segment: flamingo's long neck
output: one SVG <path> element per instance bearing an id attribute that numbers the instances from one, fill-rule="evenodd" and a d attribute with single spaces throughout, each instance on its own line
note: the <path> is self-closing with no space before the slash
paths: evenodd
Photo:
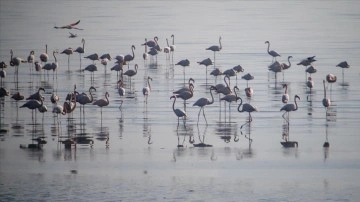
<path id="1" fill-rule="evenodd" d="M 211 98 L 212 98 L 211 102 L 208 103 L 208 105 L 215 103 L 214 102 L 214 98 L 212 92 L 213 89 L 210 89 Z"/>
<path id="2" fill-rule="evenodd" d="M 135 46 L 132 46 L 132 49 L 133 59 L 135 59 L 135 55 L 134 52 Z"/>
<path id="3" fill-rule="evenodd" d="M 106 92 L 105 96 L 107 103 L 108 105 L 109 103 L 109 98 L 108 100 L 109 94 L 107 93 Z"/>
<path id="4" fill-rule="evenodd" d="M 166 37 L 167 46 L 170 47 L 168 41 L 168 39 Z"/>
<path id="5" fill-rule="evenodd" d="M 219 40 L 220 48 L 219 47 L 220 51 L 222 49 L 221 38 L 220 36 Z"/>
<path id="6" fill-rule="evenodd" d="M 83 50 L 85 53 L 84 45 L 85 47 L 85 40 L 83 40 Z"/>
<path id="7" fill-rule="evenodd" d="M 90 88 L 89 90 L 90 98 L 90 102 L 93 102 L 93 96 Z"/>
<path id="8" fill-rule="evenodd" d="M 285 89 L 285 94 L 287 94 L 287 89 L 288 91 L 287 87 L 288 88 L 286 84 Z"/>
<path id="9" fill-rule="evenodd" d="M 54 58 L 56 64 L 57 60 L 57 59 L 55 55 L 56 52 L 54 50 L 53 55 Z"/>
<path id="10" fill-rule="evenodd" d="M 297 97 L 294 98 L 295 103 L 295 107 L 294 111 L 296 111 L 298 108 L 297 100 L 296 99 Z"/>
<path id="11" fill-rule="evenodd" d="M 47 43 L 46 45 L 46 55 L 47 53 Z"/>
<path id="12" fill-rule="evenodd" d="M 267 52 L 270 53 L 269 49 L 270 45 L 270 42 L 268 42 L 268 45 Z"/>
<path id="13" fill-rule="evenodd" d="M 172 43 L 173 46 L 174 44 L 174 35 L 170 36 L 173 38 Z"/>
<path id="14" fill-rule="evenodd" d="M 289 68 L 290 67 L 291 67 L 290 57 L 288 57 Z"/>
<path id="15" fill-rule="evenodd" d="M 243 102 L 243 101 L 239 96 L 240 102 L 239 106 L 238 104 L 238 110 L 237 108 L 238 112 L 243 112 L 243 110 L 240 110 L 240 108 Z"/>
<path id="16" fill-rule="evenodd" d="M 173 106 L 172 106 L 174 113 L 175 111 L 175 106 L 176 96 L 174 96 Z"/>
<path id="17" fill-rule="evenodd" d="M 150 79 L 149 77 L 147 81 L 149 89 L 151 90 Z"/>

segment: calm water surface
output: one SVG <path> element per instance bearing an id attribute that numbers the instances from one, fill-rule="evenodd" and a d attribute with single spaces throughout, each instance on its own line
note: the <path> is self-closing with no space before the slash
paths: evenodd
<path id="1" fill-rule="evenodd" d="M 19 108 L 25 101 L 16 102 L 9 97 L 0 98 L 1 129 L 8 131 L 0 135 L 0 201 L 58 201 L 62 200 L 85 201 L 89 200 L 106 201 L 360 201 L 360 160 L 359 137 L 360 109 L 360 58 L 360 4 L 356 1 L 99 1 L 8 1 L 0 0 L 0 60 L 8 63 L 7 76 L 1 85 L 13 94 L 19 91 L 27 97 L 41 87 L 45 88 L 45 104 L 49 111 L 43 114 L 37 113 L 34 125 L 30 109 Z M 9 66 L 11 48 L 15 55 L 25 59 L 33 49 L 37 60 L 48 44 L 49 62 L 53 62 L 52 51 L 80 47 L 82 37 L 86 41 L 84 55 L 108 53 L 112 56 L 131 54 L 131 45 L 135 45 L 135 59 L 130 63 L 129 68 L 139 65 L 138 74 L 131 79 L 133 93 L 130 93 L 130 79 L 123 77 L 127 94 L 121 98 L 117 91 L 117 73 L 109 69 L 115 65 L 115 59 L 109 61 L 106 69 L 98 60 L 93 82 L 89 72 L 79 72 L 80 62 L 77 52 L 70 56 L 69 63 L 67 55 L 56 54 L 59 65 L 56 78 L 50 71 L 48 76 L 30 70 L 29 64 L 20 64 L 17 83 L 14 67 Z M 230 110 L 219 102 L 218 95 L 214 94 L 215 103 L 204 108 L 208 125 L 202 115 L 197 125 L 199 108 L 191 105 L 201 97 L 211 98 L 208 86 L 223 83 L 223 75 L 216 78 L 209 74 L 214 67 L 205 68 L 196 63 L 209 57 L 213 60 L 213 52 L 204 49 L 217 43 L 222 36 L 222 50 L 216 53 L 216 67 L 225 70 L 240 64 L 245 71 L 231 78 L 231 86 L 237 85 L 243 102 L 255 105 L 259 111 L 252 113 L 253 122 L 239 129 L 248 119 L 248 114 L 237 112 L 237 104 L 232 103 Z M 110 104 L 102 109 L 103 117 L 102 126 L 99 106 L 85 105 L 85 118 L 80 118 L 79 105 L 71 115 L 59 115 L 59 123 L 52 111 L 51 94 L 55 91 L 60 97 L 59 105 L 64 103 L 67 93 L 72 92 L 75 84 L 77 92 L 87 92 L 90 86 L 95 86 L 94 100 L 101 99 L 108 91 Z M 191 76 L 195 81 L 194 96 L 186 102 L 187 121 L 178 123 L 172 109 L 171 92 L 180 88 Z M 158 36 L 161 48 L 166 46 L 166 37 L 172 44 L 171 34 L 175 34 L 176 49 L 172 59 L 167 60 L 165 53 L 159 53 L 156 59 L 143 61 L 144 40 Z M 267 50 L 266 40 L 271 42 L 271 48 L 281 54 L 279 62 L 285 62 L 289 55 L 293 56 L 291 68 L 276 76 L 266 70 L 272 59 Z M 295 95 L 299 95 L 298 110 L 291 113 L 289 128 L 280 111 L 282 106 L 281 97 L 283 93 L 282 83 L 288 83 L 291 104 Z M 318 60 L 313 64 L 318 71 L 310 76 L 314 79 L 314 87 L 311 92 L 305 85 L 305 68 L 295 64 L 314 54 Z M 329 72 L 334 74 L 339 78 L 326 92 L 332 103 L 327 116 L 322 104 L 323 90 L 322 81 Z M 78 144 L 76 148 L 66 149 L 58 140 L 84 135 L 93 139 L 93 146 Z M 47 142 L 41 150 L 22 149 L 18 146 L 31 144 L 33 137 L 45 136 Z M 246 81 L 240 77 L 250 72 L 255 78 L 248 83 L 254 90 L 254 94 L 249 100 L 245 94 Z M 52 28 L 79 20 L 83 31 Z M 142 92 L 147 76 L 152 77 L 151 92 L 146 103 Z M 284 134 L 292 141 L 298 141 L 298 148 L 284 148 L 280 143 Z M 345 59 L 351 66 L 344 71 L 344 82 L 342 78 L 342 69 L 335 66 Z M 189 58 L 191 65 L 185 68 L 173 64 Z M 93 63 L 89 60 L 82 58 L 81 69 Z M 183 108 L 183 101 L 177 100 L 175 108 Z M 79 36 L 68 39 L 69 31 Z M 326 139 L 330 144 L 329 148 L 322 147 Z M 211 147 L 195 147 L 202 143 Z"/>

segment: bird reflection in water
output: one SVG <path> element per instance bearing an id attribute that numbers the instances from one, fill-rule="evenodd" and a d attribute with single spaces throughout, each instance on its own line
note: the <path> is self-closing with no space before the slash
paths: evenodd
<path id="1" fill-rule="evenodd" d="M 197 125 L 198 133 L 198 135 L 200 143 L 195 144 L 194 142 L 193 146 L 196 147 L 212 147 L 212 145 L 208 144 L 205 143 L 205 138 L 207 129 L 207 125 L 205 126 L 204 131 L 202 135 L 200 135 L 200 132 L 199 125 Z"/>
<path id="2" fill-rule="evenodd" d="M 149 124 L 148 119 L 149 121 L 148 116 L 148 112 L 147 105 L 144 101 L 144 108 L 143 115 L 144 113 L 143 122 L 143 137 L 148 139 L 147 140 L 148 145 L 149 145 L 153 143 L 151 139 L 151 124 Z"/>

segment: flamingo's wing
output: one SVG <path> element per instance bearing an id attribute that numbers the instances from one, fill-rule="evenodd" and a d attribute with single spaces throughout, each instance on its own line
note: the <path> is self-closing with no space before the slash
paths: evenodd
<path id="1" fill-rule="evenodd" d="M 80 20 L 78 20 L 78 21 L 69 25 L 70 26 L 74 26 L 80 23 Z"/>

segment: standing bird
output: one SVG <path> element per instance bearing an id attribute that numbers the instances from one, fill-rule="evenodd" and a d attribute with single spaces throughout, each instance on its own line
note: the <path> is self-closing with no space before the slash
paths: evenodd
<path id="1" fill-rule="evenodd" d="M 342 82 L 344 85 L 344 70 L 345 68 L 349 68 L 350 66 L 346 61 L 342 61 L 344 62 L 340 62 L 337 66 L 336 64 L 336 67 L 341 67 L 342 69 L 342 78 L 343 82 Z"/>
<path id="2" fill-rule="evenodd" d="M 129 69 L 131 70 L 127 70 L 124 74 L 125 75 L 129 77 L 130 77 L 130 93 L 132 88 L 131 82 L 132 84 L 131 80 L 133 80 L 131 78 L 137 74 L 138 66 L 139 65 L 135 64 L 135 68 L 134 69 L 136 70 Z"/>
<path id="3" fill-rule="evenodd" d="M 274 58 L 276 62 L 276 57 L 278 57 L 279 56 L 280 58 L 280 53 L 279 55 L 276 51 L 272 50 L 271 51 L 269 50 L 270 46 L 270 42 L 268 41 L 267 41 L 264 43 L 269 45 L 268 46 L 267 51 L 269 55 L 273 57 L 272 61 L 274 61 Z"/>
<path id="4" fill-rule="evenodd" d="M 241 101 L 239 105 L 238 106 L 238 112 L 248 112 L 249 116 L 249 121 L 242 125 L 241 124 L 240 130 L 244 125 L 249 124 L 253 121 L 252 120 L 251 112 L 258 111 L 256 107 L 248 103 L 243 104 L 243 106 L 242 104 L 243 102 L 241 98 L 240 99 Z M 242 108 L 240 111 L 241 104 L 242 105 Z"/>
<path id="5" fill-rule="evenodd" d="M 68 55 L 68 71 L 70 71 L 69 67 L 70 63 L 70 55 L 74 54 L 73 53 L 73 49 L 70 47 L 61 52 L 61 54 L 65 54 Z"/>
<path id="6" fill-rule="evenodd" d="M 300 101 L 300 98 L 297 94 L 296 96 L 295 94 L 294 99 L 295 104 L 287 104 L 283 106 L 280 110 L 281 111 L 285 111 L 282 116 L 289 124 L 289 112 L 294 111 L 296 111 L 298 109 L 297 100 L 295 99 L 299 99 Z M 287 113 L 287 118 L 285 118 L 285 114 Z"/>
<path id="7" fill-rule="evenodd" d="M 38 57 L 40 57 L 40 61 L 43 63 L 46 63 L 47 62 L 49 57 L 47 51 L 47 44 L 45 45 L 46 49 L 45 53 L 43 53 Z"/>
<path id="8" fill-rule="evenodd" d="M 1 67 L 0 74 L 0 86 L 4 85 L 3 84 L 3 80 L 6 76 L 6 71 L 3 69 L 8 67 L 7 66 L 5 62 L 3 60 L 0 64 L 0 69 Z"/>
<path id="9" fill-rule="evenodd" d="M 287 84 L 283 84 L 283 88 L 285 88 L 284 94 L 282 96 L 282 101 L 285 105 L 289 100 L 288 87 L 288 85 Z"/>
<path id="10" fill-rule="evenodd" d="M 210 105 L 214 103 L 214 98 L 212 92 L 212 90 L 216 90 L 217 89 L 213 86 L 210 87 L 211 101 L 207 98 L 201 98 L 196 101 L 193 105 L 193 106 L 197 106 L 201 108 L 200 109 L 198 115 L 198 120 L 197 124 L 199 123 L 199 119 L 201 111 L 201 110 L 203 111 L 203 115 L 206 122 L 206 124 L 208 124 L 206 118 L 205 114 L 204 109 L 205 106 Z"/>
<path id="11" fill-rule="evenodd" d="M 183 69 L 184 81 L 184 85 L 185 83 L 185 67 L 190 65 L 190 61 L 187 59 L 183 59 L 185 60 L 182 60 L 175 64 L 175 65 L 179 65 L 183 67 L 184 67 Z"/>
<path id="12" fill-rule="evenodd" d="M 31 49 L 29 56 L 27 57 L 27 61 L 29 64 L 30 72 L 31 74 L 32 70 L 34 64 L 35 56 L 34 57 L 35 52 L 32 50 Z"/>
<path id="13" fill-rule="evenodd" d="M 173 92 L 173 94 L 179 94 L 185 91 L 190 91 L 190 85 L 193 85 L 195 82 L 193 78 L 189 78 L 188 83 L 189 86 L 188 87 L 184 87 L 178 90 Z"/>
<path id="14" fill-rule="evenodd" d="M 247 82 L 247 88 L 248 86 L 248 82 L 249 80 L 253 80 L 254 78 L 254 76 L 253 76 L 249 73 L 247 74 L 241 77 L 243 78 L 241 79 L 245 79 Z"/>
<path id="15" fill-rule="evenodd" d="M 83 38 L 81 41 L 82 45 L 83 44 L 81 48 L 81 46 L 77 48 L 76 48 L 74 52 L 77 52 L 79 54 L 80 62 L 80 71 L 81 73 L 82 59 L 81 61 L 82 55 L 83 54 L 85 49 L 84 48 L 85 44 L 85 40 Z"/>
<path id="16" fill-rule="evenodd" d="M 219 47 L 218 45 L 214 45 L 207 48 L 206 49 L 206 50 L 210 50 L 214 52 L 214 68 L 215 66 L 216 59 L 215 54 L 216 52 L 221 51 L 222 47 L 221 40 L 222 39 L 220 35 L 219 40 Z"/>
<path id="17" fill-rule="evenodd" d="M 35 100 L 39 101 L 44 100 L 44 98 L 41 94 L 40 91 L 43 91 L 45 94 L 45 89 L 41 87 L 39 87 L 37 92 L 31 95 L 27 98 L 25 99 L 28 100 Z"/>
<path id="18" fill-rule="evenodd" d="M 145 47 L 145 52 L 143 54 L 144 64 L 147 59 L 148 57 L 147 45 L 143 46 Z M 146 44 L 147 40 L 145 37 L 145 42 Z"/>
<path id="19" fill-rule="evenodd" d="M 125 94 L 125 89 L 123 85 L 123 82 L 124 81 L 120 80 L 117 82 L 118 86 L 118 92 L 120 96 L 124 96 Z"/>
<path id="20" fill-rule="evenodd" d="M 20 64 L 22 63 L 26 63 L 27 61 L 19 57 L 13 57 L 13 51 L 11 48 L 10 52 L 11 56 L 10 61 L 10 66 L 15 66 L 15 72 L 17 76 L 18 74 L 18 69 Z"/>
<path id="21" fill-rule="evenodd" d="M 151 48 L 152 48 L 156 46 L 157 45 L 158 37 L 156 36 L 155 35 L 154 40 L 147 41 L 146 37 L 145 39 L 145 43 L 144 44 L 140 44 L 143 45 L 147 46 Z"/>
<path id="22" fill-rule="evenodd" d="M 228 94 L 221 98 L 220 101 L 223 100 L 224 100 L 224 101 L 229 103 L 229 112 L 230 110 L 230 105 L 233 101 L 237 102 L 237 100 L 241 99 L 241 98 L 237 96 L 236 90 L 238 90 L 240 89 L 236 86 L 234 86 L 233 90 L 234 94 Z"/>
<path id="23" fill-rule="evenodd" d="M 76 96 L 76 100 L 80 105 L 80 116 L 81 114 L 81 107 L 83 111 L 83 116 L 85 120 L 85 105 L 93 102 L 93 99 L 92 90 L 95 91 L 96 91 L 96 88 L 92 86 L 91 86 L 88 91 L 89 91 L 89 95 L 85 93 L 79 94 Z"/>
<path id="24" fill-rule="evenodd" d="M 55 53 L 59 53 L 57 51 L 53 51 L 53 56 L 55 61 L 52 63 L 46 63 L 42 68 L 42 69 L 50 71 L 51 70 L 53 70 L 53 80 L 54 78 L 54 74 L 56 70 L 56 78 L 57 76 L 57 69 L 58 65 L 56 55 L 55 57 Z"/>
<path id="25" fill-rule="evenodd" d="M 299 65 L 303 65 L 306 69 L 307 67 L 307 66 L 311 65 L 313 61 L 314 62 L 317 60 L 313 59 L 316 57 L 314 56 L 310 57 L 304 59 L 298 63 L 296 64 Z M 305 81 L 307 77 L 307 73 L 305 68 Z"/>
<path id="26" fill-rule="evenodd" d="M 108 96 L 109 98 L 109 94 L 107 91 L 105 94 L 105 98 L 100 99 L 95 101 L 94 103 L 93 101 L 93 105 L 96 105 L 101 108 L 101 129 L 102 127 L 102 109 L 104 106 L 108 106 L 109 105 L 109 101 Z"/>
<path id="27" fill-rule="evenodd" d="M 193 97 L 193 92 L 194 86 L 191 82 L 189 85 L 189 91 L 182 91 L 181 93 L 177 94 L 175 94 L 176 98 L 180 98 L 184 100 L 184 109 L 186 112 L 186 100 L 187 100 Z"/>
<path id="28" fill-rule="evenodd" d="M 335 83 L 337 81 L 337 77 L 334 75 L 330 73 L 331 74 L 327 74 L 326 76 L 326 80 L 330 85 L 330 94 L 331 96 L 332 87 L 332 83 Z"/>
<path id="29" fill-rule="evenodd" d="M 96 53 L 83 57 L 89 59 L 93 61 L 93 65 L 95 62 L 95 60 L 99 60 L 99 57 L 97 53 Z"/>
<path id="30" fill-rule="evenodd" d="M 169 60 L 170 58 L 170 54 L 171 50 L 168 42 L 168 40 L 166 37 L 167 47 L 164 47 L 164 50 L 163 50 L 166 55 L 166 59 Z"/>
<path id="31" fill-rule="evenodd" d="M 288 56 L 288 64 L 284 63 L 281 64 L 282 68 L 283 78 L 284 81 L 284 70 L 286 70 L 290 68 L 291 66 L 290 58 L 292 58 L 292 56 Z"/>
<path id="32" fill-rule="evenodd" d="M 10 94 L 10 92 L 6 89 L 2 87 L 0 87 L 0 98 L 3 97 L 11 95 Z"/>
<path id="33" fill-rule="evenodd" d="M 213 65 L 213 63 L 211 59 L 209 58 L 208 58 L 203 60 L 200 62 L 196 62 L 200 65 L 204 65 L 206 68 L 206 73 L 205 73 L 207 77 L 207 68 L 209 65 Z"/>
<path id="34" fill-rule="evenodd" d="M 25 107 L 32 110 L 32 120 L 34 125 L 34 110 L 39 108 L 43 106 L 43 101 L 41 98 L 40 101 L 36 100 L 30 100 L 21 106 L 19 107 L 21 108 L 25 108 Z M 36 117 L 36 114 L 35 115 Z"/>
<path id="35" fill-rule="evenodd" d="M 181 109 L 177 108 L 178 109 L 175 109 L 176 95 L 175 97 L 174 95 L 170 97 L 170 99 L 174 98 L 173 104 L 172 107 L 175 114 L 178 118 L 178 126 L 179 124 L 179 118 L 183 118 L 184 121 L 187 115 L 185 111 Z"/>
<path id="36" fill-rule="evenodd" d="M 325 84 L 325 80 L 323 80 L 324 95 L 324 97 L 322 101 L 322 103 L 326 110 L 326 114 L 327 116 L 327 112 L 331 104 L 331 103 L 330 99 L 326 97 L 326 91 Z"/>
<path id="37" fill-rule="evenodd" d="M 174 34 L 171 35 L 172 39 L 172 45 L 170 45 L 170 50 L 172 54 L 172 59 L 173 61 L 173 57 L 176 47 L 174 41 L 174 37 L 175 39 Z"/>
<path id="38" fill-rule="evenodd" d="M 91 72 L 91 82 L 95 81 L 94 80 L 94 71 L 97 71 L 97 66 L 94 64 L 90 64 L 92 65 L 89 65 L 82 70 L 82 71 L 86 71 L 84 70 Z"/>
<path id="39" fill-rule="evenodd" d="M 150 80 L 152 80 L 152 78 L 148 76 L 147 79 L 147 86 L 142 89 L 143 94 L 145 97 L 146 98 L 145 101 L 147 104 L 147 99 L 150 94 L 151 90 Z"/>
<path id="40" fill-rule="evenodd" d="M 133 45 L 131 46 L 132 54 L 132 55 L 129 54 L 124 56 L 124 60 L 125 64 L 128 63 L 128 70 L 129 68 L 129 63 L 135 59 L 135 53 L 134 55 L 135 46 Z"/>
<path id="41" fill-rule="evenodd" d="M 11 98 L 17 101 L 23 100 L 25 98 L 24 95 L 23 96 L 20 92 L 16 92 L 18 93 L 13 94 Z"/>

